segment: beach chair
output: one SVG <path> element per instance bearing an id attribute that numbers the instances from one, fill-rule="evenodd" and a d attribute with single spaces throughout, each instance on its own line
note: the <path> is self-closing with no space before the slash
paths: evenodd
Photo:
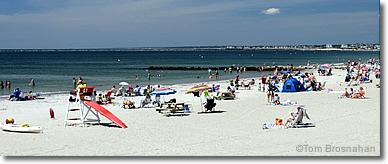
<path id="1" fill-rule="evenodd" d="M 322 85 L 321 86 L 322 89 L 326 89 L 325 88 L 327 81 L 324 81 Z"/>
<path id="2" fill-rule="evenodd" d="M 97 112 L 88 106 L 84 105 L 84 101 L 95 101 L 95 90 L 94 92 L 95 87 L 82 87 L 84 88 L 79 88 L 77 92 L 69 95 L 69 101 L 68 103 L 64 121 L 64 125 L 66 126 L 69 124 L 83 124 L 91 122 L 95 122 L 100 123 L 100 118 Z M 68 117 L 72 114 L 69 113 L 76 113 L 72 116 L 76 116 L 72 118 Z M 91 114 L 92 112 L 93 120 L 92 118 L 88 118 L 90 112 Z"/>
<path id="3" fill-rule="evenodd" d="M 250 90 L 251 89 L 249 81 L 248 83 L 244 82 L 242 84 L 243 86 L 246 90 Z"/>
<path id="4" fill-rule="evenodd" d="M 133 108 L 135 108 L 134 102 L 133 102 L 128 99 L 124 98 L 122 108 L 126 109 L 126 106 L 128 106 L 128 109 Z"/>
<path id="5" fill-rule="evenodd" d="M 151 107 L 152 103 L 152 101 L 151 97 L 146 97 L 145 101 L 142 102 L 142 107 L 144 108 L 146 108 L 149 107 L 147 108 Z"/>
<path id="6" fill-rule="evenodd" d="M 232 94 L 234 93 L 228 92 L 217 92 L 217 95 L 213 97 L 217 100 L 232 100 L 236 97 Z"/>
<path id="7" fill-rule="evenodd" d="M 157 107 L 160 107 L 161 103 L 160 100 L 160 96 L 155 96 L 155 101 L 152 102 L 153 105 L 157 105 Z"/>
<path id="8" fill-rule="evenodd" d="M 289 127 L 290 128 L 301 128 L 314 127 L 316 126 L 312 123 L 305 123 L 303 122 L 303 118 L 306 117 L 309 121 L 310 119 L 310 118 L 307 113 L 305 108 L 304 107 L 300 108 L 299 113 L 294 122 L 293 121 Z"/>
<path id="9" fill-rule="evenodd" d="M 216 104 L 214 101 L 214 99 L 210 98 L 208 98 L 206 104 L 204 106 L 206 110 L 206 112 L 210 112 L 214 111 Z"/>

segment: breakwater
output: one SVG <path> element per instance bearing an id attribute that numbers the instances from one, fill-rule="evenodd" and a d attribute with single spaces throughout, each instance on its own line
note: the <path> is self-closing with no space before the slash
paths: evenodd
<path id="1" fill-rule="evenodd" d="M 225 69 L 228 71 L 230 67 L 232 70 L 236 70 L 238 68 L 235 66 L 213 67 L 194 67 L 174 66 L 167 66 L 161 67 L 151 66 L 144 69 L 153 70 L 209 70 L 207 69 L 216 70 L 225 70 Z M 278 70 L 287 70 L 287 66 L 279 65 L 275 65 L 273 66 L 242 66 L 243 69 L 245 67 L 246 72 L 247 71 L 273 71 L 277 69 Z M 292 69 L 293 71 L 298 70 L 315 69 L 319 67 L 315 65 L 311 66 L 303 66 L 299 65 L 301 66 L 294 66 Z M 340 65 L 342 66 L 332 66 L 333 69 L 346 69 L 346 66 Z"/>

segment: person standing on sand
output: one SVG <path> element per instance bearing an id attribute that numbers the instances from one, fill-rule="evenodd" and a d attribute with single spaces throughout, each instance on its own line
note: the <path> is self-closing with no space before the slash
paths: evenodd
<path id="1" fill-rule="evenodd" d="M 268 85 L 267 98 L 268 103 L 271 103 L 274 99 L 274 89 L 271 83 L 273 82 L 271 82 L 266 85 Z"/>
<path id="2" fill-rule="evenodd" d="M 237 90 L 238 90 L 239 84 L 239 75 L 237 75 L 235 79 L 235 85 Z"/>
<path id="3" fill-rule="evenodd" d="M 217 69 L 215 72 L 216 80 L 218 80 L 219 74 Z"/>
<path id="4" fill-rule="evenodd" d="M 261 84 L 262 86 L 261 87 L 263 92 L 265 92 L 265 88 L 266 84 L 265 86 L 266 82 L 266 79 L 264 75 L 262 75 L 261 80 L 262 81 Z"/>
<path id="5" fill-rule="evenodd" d="M 313 91 L 316 91 L 316 85 L 315 87 L 316 83 L 316 79 L 314 74 L 312 73 L 310 73 L 309 79 L 311 83 L 311 88 L 312 86 Z"/>

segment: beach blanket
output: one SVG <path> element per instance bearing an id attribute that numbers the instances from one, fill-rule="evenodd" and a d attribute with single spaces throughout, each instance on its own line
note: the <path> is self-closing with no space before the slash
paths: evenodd
<path id="1" fill-rule="evenodd" d="M 276 123 L 264 123 L 262 126 L 262 128 L 263 130 L 268 129 L 285 129 L 285 127 L 281 125 L 276 125 Z"/>

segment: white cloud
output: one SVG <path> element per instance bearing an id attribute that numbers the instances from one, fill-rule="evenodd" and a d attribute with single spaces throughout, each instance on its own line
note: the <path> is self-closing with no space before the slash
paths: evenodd
<path id="1" fill-rule="evenodd" d="M 278 8 L 270 8 L 266 10 L 262 10 L 261 14 L 262 13 L 268 15 L 272 15 L 279 14 L 280 13 L 280 9 Z"/>

